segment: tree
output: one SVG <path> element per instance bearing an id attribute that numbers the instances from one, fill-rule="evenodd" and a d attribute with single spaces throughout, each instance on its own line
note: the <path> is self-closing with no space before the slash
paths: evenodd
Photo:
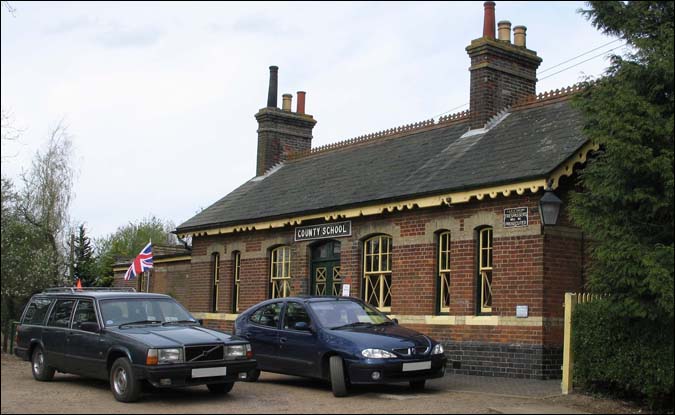
<path id="1" fill-rule="evenodd" d="M 602 147 L 596 158 L 589 162 L 580 175 L 580 184 L 584 191 L 573 194 L 571 200 L 572 219 L 594 240 L 588 284 L 592 291 L 612 294 L 623 315 L 651 319 L 674 319 L 674 230 L 673 127 L 674 123 L 673 58 L 673 2 L 635 1 L 588 2 L 592 9 L 581 11 L 595 27 L 607 34 L 623 38 L 634 50 L 626 57 L 614 56 L 605 77 L 588 86 L 574 102 L 586 117 L 585 133 Z"/>
<path id="2" fill-rule="evenodd" d="M 96 240 L 97 272 L 102 278 L 100 282 L 101 285 L 112 285 L 113 279 L 112 265 L 116 262 L 134 258 L 150 240 L 155 244 L 162 244 L 175 245 L 177 242 L 177 237 L 170 232 L 175 228 L 174 224 L 168 221 L 165 222 L 153 216 L 141 220 L 137 223 L 131 222 L 124 226 L 118 228 L 116 232 L 107 236 Z"/>
<path id="3" fill-rule="evenodd" d="M 65 250 L 63 236 L 69 220 L 68 210 L 72 196 L 73 171 L 70 163 L 71 155 L 71 145 L 65 126 L 60 122 L 51 132 L 45 149 L 36 151 L 30 170 L 22 175 L 22 189 L 16 190 L 13 182 L 9 178 L 2 177 L 1 258 L 1 272 L 2 284 L 0 293 L 2 302 L 2 331 L 6 334 L 10 333 L 10 323 L 19 317 L 21 306 L 32 294 L 50 286 L 65 284 Z M 4 336 L 3 350 L 6 350 L 8 337 Z"/>
<path id="4" fill-rule="evenodd" d="M 89 287 L 94 286 L 98 279 L 96 272 L 96 264 L 94 256 L 94 251 L 90 239 L 86 234 L 86 230 L 83 223 L 78 227 L 78 235 L 74 242 L 73 250 L 74 262 L 73 266 L 74 274 L 73 276 L 75 280 L 79 279 L 83 287 Z"/>

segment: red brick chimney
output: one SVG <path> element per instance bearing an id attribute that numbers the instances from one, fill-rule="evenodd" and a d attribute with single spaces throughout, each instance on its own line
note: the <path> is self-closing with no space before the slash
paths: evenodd
<path id="1" fill-rule="evenodd" d="M 255 116 L 258 123 L 258 142 L 256 176 L 260 176 L 275 165 L 285 160 L 289 153 L 311 149 L 312 131 L 316 122 L 311 115 L 305 114 L 305 93 L 298 93 L 298 110 L 295 114 L 291 109 L 292 96 L 288 94 L 283 94 L 283 109 L 277 108 L 278 83 L 278 67 L 270 66 L 270 81 L 268 91 L 267 107 L 260 109 Z"/>
<path id="2" fill-rule="evenodd" d="M 514 43 L 507 42 L 502 32 L 499 40 L 495 38 L 495 3 L 487 0 L 484 4 L 483 37 L 473 40 L 466 50 L 471 60 L 470 103 L 470 129 L 482 128 L 490 118 L 514 103 L 528 96 L 536 94 L 536 71 L 542 60 L 535 52 L 525 47 L 525 26 L 518 26 L 514 28 Z"/>

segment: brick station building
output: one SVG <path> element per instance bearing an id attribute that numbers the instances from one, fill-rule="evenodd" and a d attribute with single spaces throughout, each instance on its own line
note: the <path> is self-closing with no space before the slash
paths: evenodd
<path id="1" fill-rule="evenodd" d="M 498 37 L 495 33 L 494 2 L 485 2 L 483 35 L 466 47 L 471 62 L 470 110 L 317 148 L 311 146 L 314 117 L 305 113 L 305 92 L 299 92 L 296 112 L 291 111 L 291 95 L 284 95 L 282 109 L 277 108 L 277 67 L 271 67 L 268 103 L 255 116 L 259 124 L 256 176 L 176 228 L 176 234 L 192 236 L 192 254 L 178 253 L 157 262 L 149 290 L 167 292 L 169 287 L 189 287 L 174 295 L 208 325 L 229 330 L 238 312 L 268 298 L 302 294 L 349 295 L 363 299 L 406 325 L 442 341 L 455 373 L 538 378 L 559 377 L 562 358 L 564 291 L 578 291 L 583 284 L 584 235 L 567 220 L 565 199 L 574 182 L 574 172 L 597 147 L 583 136 L 581 115 L 568 102 L 576 90 L 571 88 L 536 95 L 536 71 L 542 59 L 526 47 L 525 26 L 511 27 L 510 22 L 499 22 Z M 548 184 L 563 201 L 557 225 L 542 225 L 539 203 Z M 119 264 L 116 276 L 122 276 L 127 265 Z"/>

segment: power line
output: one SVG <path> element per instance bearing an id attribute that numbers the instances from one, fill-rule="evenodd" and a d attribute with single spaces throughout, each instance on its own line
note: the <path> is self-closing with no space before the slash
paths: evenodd
<path id="1" fill-rule="evenodd" d="M 575 67 L 591 60 L 604 55 L 607 53 L 619 48 L 626 46 L 626 44 L 625 44 L 618 46 L 603 52 L 585 60 L 573 65 L 556 72 L 553 73 L 543 78 L 539 79 L 539 81 L 549 78 L 555 75 Z"/>
<path id="2" fill-rule="evenodd" d="M 551 70 L 564 64 L 586 55 L 597 50 L 609 45 L 617 42 L 622 40 L 624 40 L 619 38 L 602 45 L 581 54 L 567 60 L 559 63 L 555 65 L 540 71 L 539 70 L 539 74 L 541 74 Z"/>
<path id="3" fill-rule="evenodd" d="M 605 54 L 619 48 L 626 46 L 625 44 L 612 48 L 585 60 L 573 65 L 551 74 L 545 77 L 537 80 L 540 81 L 546 79 L 582 64 Z M 592 52 L 614 43 L 623 39 L 616 39 L 612 41 L 602 45 L 555 65 L 544 70 L 539 72 L 540 74 L 548 71 L 578 58 L 586 55 Z M 463 107 L 469 104 L 468 102 L 458 106 L 450 109 L 442 113 L 438 114 L 433 117 L 434 118 L 441 116 Z"/>

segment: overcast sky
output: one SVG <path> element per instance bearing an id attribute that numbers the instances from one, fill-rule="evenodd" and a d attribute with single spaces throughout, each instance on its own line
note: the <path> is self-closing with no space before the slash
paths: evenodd
<path id="1" fill-rule="evenodd" d="M 469 108 L 469 60 L 464 47 L 482 35 L 483 2 L 385 3 L 209 3 L 187 2 L 154 3 L 13 2 L 14 17 L 3 6 L 1 25 L 1 102 L 23 133 L 18 143 L 2 143 L 2 175 L 16 179 L 58 120 L 65 119 L 73 140 L 76 177 L 72 214 L 74 222 L 85 222 L 92 236 L 102 236 L 131 221 L 152 215 L 179 225 L 255 175 L 257 138 L 254 114 L 266 104 L 270 64 L 279 66 L 279 106 L 282 92 L 295 94 L 299 90 L 307 91 L 306 111 L 319 121 L 314 129 L 313 147 L 409 123 Z M 581 2 L 496 2 L 496 19 L 527 26 L 527 46 L 544 59 L 539 72 L 538 92 L 571 85 L 587 75 L 601 75 L 608 60 L 601 56 L 551 77 L 553 73 L 621 44 L 615 43 L 552 70 L 548 68 L 614 40 L 599 33 L 577 10 L 586 6 Z"/>

